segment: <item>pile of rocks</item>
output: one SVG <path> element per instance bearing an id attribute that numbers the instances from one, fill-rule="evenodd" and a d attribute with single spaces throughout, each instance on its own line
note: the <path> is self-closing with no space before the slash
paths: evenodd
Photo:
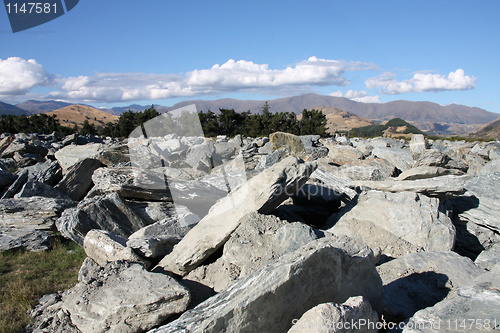
<path id="1" fill-rule="evenodd" d="M 388 138 L 361 139 L 340 137 L 327 138 L 274 133 L 268 138 L 219 137 L 214 139 L 170 136 L 122 140 L 92 137 L 61 137 L 56 134 L 4 136 L 0 142 L 0 188 L 0 250 L 18 247 L 39 250 L 50 248 L 50 231 L 55 229 L 84 247 L 87 257 L 79 273 L 79 283 L 67 291 L 45 296 L 31 313 L 35 321 L 27 330 L 35 332 L 292 332 L 388 331 L 425 332 L 458 330 L 463 320 L 480 330 L 500 326 L 499 260 L 500 195 L 496 189 L 500 179 L 500 143 L 429 141 L 415 134 L 410 142 Z"/>

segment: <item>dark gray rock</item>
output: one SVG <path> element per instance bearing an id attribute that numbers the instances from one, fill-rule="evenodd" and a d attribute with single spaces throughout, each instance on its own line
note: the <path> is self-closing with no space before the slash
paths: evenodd
<path id="1" fill-rule="evenodd" d="M 0 190 L 4 188 L 5 187 L 10 186 L 15 180 L 16 178 L 17 177 L 12 174 L 11 173 L 0 169 Z"/>
<path id="2" fill-rule="evenodd" d="M 84 198 L 93 185 L 92 178 L 94 171 L 102 166 L 101 162 L 96 159 L 87 158 L 80 161 L 76 164 L 72 166 L 64 177 L 55 188 L 61 192 L 67 195 L 73 200 L 78 201 Z"/>
<path id="3" fill-rule="evenodd" d="M 0 251 L 22 248 L 33 252 L 49 250 L 52 245 L 52 239 L 50 233 L 40 230 L 12 228 L 6 228 L 0 227 Z"/>
<path id="4" fill-rule="evenodd" d="M 65 194 L 53 188 L 53 187 L 35 180 L 29 180 L 21 189 L 14 197 L 15 198 L 28 197 L 37 196 L 51 198 L 65 199 L 69 200 L 70 198 Z"/>
<path id="5" fill-rule="evenodd" d="M 19 191 L 24 185 L 27 181 L 29 176 L 29 171 L 25 169 L 24 169 L 19 172 L 16 173 L 17 178 L 15 180 L 2 195 L 1 199 L 6 199 L 13 198 L 15 194 L 19 192 Z"/>
<path id="6" fill-rule="evenodd" d="M 71 239 L 77 243 L 83 246 L 83 240 L 88 231 L 95 229 L 100 229 L 118 234 L 124 237 L 127 237 L 136 231 L 142 228 L 146 225 L 144 221 L 131 210 L 117 193 L 112 193 L 107 195 L 86 199 L 80 202 L 77 207 L 66 210 L 56 222 L 57 228 L 63 236 Z"/>

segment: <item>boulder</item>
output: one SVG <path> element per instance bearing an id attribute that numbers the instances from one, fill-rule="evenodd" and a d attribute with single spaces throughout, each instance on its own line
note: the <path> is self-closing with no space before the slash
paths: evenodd
<path id="1" fill-rule="evenodd" d="M 208 173 L 215 166 L 213 158 L 215 151 L 214 142 L 204 142 L 204 143 L 193 145 L 189 147 L 186 153 L 186 157 L 185 162 L 189 165 L 195 169 L 203 171 Z"/>
<path id="2" fill-rule="evenodd" d="M 2 196 L 1 199 L 7 199 L 12 198 L 15 196 L 28 180 L 29 176 L 29 171 L 25 169 L 22 169 L 22 170 L 16 173 L 17 178 L 15 180 L 5 191 Z"/>
<path id="3" fill-rule="evenodd" d="M 81 160 L 70 168 L 62 180 L 54 187 L 61 192 L 68 195 L 72 200 L 78 201 L 84 198 L 93 185 L 92 178 L 94 171 L 102 166 L 101 162 L 96 159 L 88 158 Z"/>
<path id="4" fill-rule="evenodd" d="M 74 201 L 70 200 L 39 197 L 17 198 L 0 200 L 0 226 L 7 227 L 22 228 L 44 230 L 48 231 L 52 229 L 56 221 L 61 215 L 65 209 L 77 205 Z"/>
<path id="5" fill-rule="evenodd" d="M 260 269 L 271 262 L 275 262 L 283 255 L 294 251 L 314 240 L 320 238 L 312 228 L 301 223 L 288 223 L 272 215 L 264 215 L 253 212 L 240 219 L 240 225 L 233 233 L 224 246 L 222 256 L 209 265 L 203 265 L 190 272 L 185 278 L 185 280 L 198 282 L 213 289 L 217 292 L 224 290 L 237 279 L 243 278 Z"/>
<path id="6" fill-rule="evenodd" d="M 413 157 L 417 156 L 423 153 L 428 149 L 430 148 L 429 142 L 427 140 L 424 136 L 423 134 L 412 134 L 409 146 L 410 151 Z"/>
<path id="7" fill-rule="evenodd" d="M 479 174 L 481 175 L 485 175 L 493 173 L 500 173 L 500 159 L 497 159 L 490 161 L 487 163 L 480 169 Z"/>
<path id="8" fill-rule="evenodd" d="M 348 184 L 351 188 L 359 188 L 364 191 L 373 190 L 383 191 L 396 193 L 401 192 L 414 192 L 423 194 L 427 196 L 441 198 L 452 198 L 464 194 L 466 191 L 465 184 L 469 177 L 467 176 L 457 176 L 450 175 L 439 177 L 439 181 L 432 179 L 423 179 L 404 181 L 404 182 L 396 180 L 372 181 L 353 181 Z"/>
<path id="9" fill-rule="evenodd" d="M 11 173 L 0 169 L 0 190 L 4 188 L 5 187 L 9 186 L 15 181 L 16 177 Z"/>
<path id="10" fill-rule="evenodd" d="M 53 187 L 35 180 L 30 180 L 26 183 L 25 183 L 18 193 L 14 195 L 14 198 L 29 197 L 37 196 L 50 198 L 65 199 L 71 199 L 67 195 L 53 188 Z"/>
<path id="11" fill-rule="evenodd" d="M 436 149 L 431 149 L 423 152 L 415 157 L 414 167 L 427 166 L 441 167 L 445 167 L 450 159 L 449 156 Z"/>
<path id="12" fill-rule="evenodd" d="M 406 170 L 412 167 L 414 163 L 414 160 L 411 153 L 409 149 L 402 149 L 399 147 L 386 147 L 374 146 L 371 154 L 375 157 L 381 158 L 386 160 L 397 168 L 402 171 Z"/>
<path id="13" fill-rule="evenodd" d="M 40 145 L 33 145 L 26 143 L 22 143 L 14 141 L 1 153 L 1 158 L 9 158 L 13 157 L 17 153 L 22 156 L 26 154 L 33 154 L 43 156 L 47 155 L 48 149 Z"/>
<path id="14" fill-rule="evenodd" d="M 500 266 L 497 265 L 495 269 L 491 272 L 478 276 L 465 285 L 462 286 L 448 298 L 432 306 L 416 312 L 403 329 L 403 333 L 432 332 L 482 332 L 498 330 L 500 314 Z"/>
<path id="15" fill-rule="evenodd" d="M 294 319 L 298 318 L 306 311 L 319 304 L 329 302 L 342 303 L 352 296 L 364 296 L 376 310 L 380 309 L 381 281 L 375 269 L 375 261 L 370 250 L 347 238 L 331 239 L 324 238 L 312 242 L 298 250 L 281 257 L 278 262 L 269 265 L 232 284 L 229 288 L 210 298 L 193 309 L 184 313 L 179 319 L 151 331 L 153 333 L 200 332 L 285 332 L 291 328 Z"/>
<path id="16" fill-rule="evenodd" d="M 317 182 L 323 186 L 332 190 L 343 198 L 344 200 L 349 201 L 357 195 L 357 192 L 349 187 L 348 186 L 350 183 L 349 179 L 342 177 L 337 176 L 320 168 L 318 168 L 312 173 L 310 177 L 311 181 Z"/>
<path id="17" fill-rule="evenodd" d="M 52 245 L 52 240 L 51 236 L 48 232 L 34 229 L 8 228 L 0 227 L 0 251 L 3 251 L 20 248 L 35 252 L 49 250 Z"/>
<path id="18" fill-rule="evenodd" d="M 328 157 L 332 159 L 334 163 L 341 165 L 354 163 L 364 158 L 364 156 L 362 152 L 355 148 L 347 145 L 330 144 L 326 146 L 329 150 Z"/>
<path id="19" fill-rule="evenodd" d="M 63 177 L 62 174 L 62 169 L 57 161 L 48 161 L 44 163 L 39 163 L 33 166 L 27 168 L 29 171 L 29 179 L 30 179 L 52 186 L 56 185 Z"/>
<path id="20" fill-rule="evenodd" d="M 352 332 L 375 333 L 379 331 L 375 328 L 378 321 L 378 316 L 369 303 L 362 296 L 350 297 L 350 298 L 342 304 L 332 303 L 326 303 L 320 304 L 309 310 L 301 316 L 299 320 L 294 320 L 292 328 L 287 333 L 317 333 Z"/>
<path id="21" fill-rule="evenodd" d="M 326 224 L 334 226 L 327 230 L 336 235 L 346 235 L 350 237 L 359 237 L 369 246 L 373 248 L 380 247 L 383 254 L 393 257 L 398 257 L 410 253 L 420 251 L 449 251 L 454 247 L 455 229 L 450 219 L 444 211 L 438 199 L 415 193 L 408 192 L 394 193 L 375 191 L 368 191 L 360 195 L 357 201 L 350 204 L 338 213 L 333 215 Z"/>
<path id="22" fill-rule="evenodd" d="M 98 143 L 89 143 L 91 144 L 79 145 L 69 145 L 59 150 L 55 153 L 55 157 L 61 166 L 64 174 L 66 174 L 71 167 L 81 161 L 87 158 L 94 159 L 98 158 L 100 149 L 101 149 L 102 145 Z"/>
<path id="23" fill-rule="evenodd" d="M 62 308 L 70 313 L 72 323 L 83 333 L 114 332 L 124 333 L 128 332 L 132 333 L 145 331 L 167 320 L 171 315 L 185 311 L 190 300 L 189 291 L 169 276 L 146 271 L 141 264 L 126 262 L 112 262 L 100 269 L 88 283 L 81 282 L 69 290 L 62 298 Z"/>
<path id="24" fill-rule="evenodd" d="M 269 137 L 269 141 L 272 145 L 273 151 L 282 148 L 286 148 L 289 152 L 291 154 L 295 156 L 300 156 L 305 154 L 305 148 L 303 143 L 299 137 L 293 134 L 281 132 L 274 132 Z"/>
<path id="25" fill-rule="evenodd" d="M 105 195 L 86 199 L 80 202 L 77 207 L 65 210 L 56 223 L 57 228 L 65 238 L 69 238 L 82 246 L 86 233 L 93 229 L 100 229 L 118 234 L 124 237 L 127 237 L 136 231 L 142 228 L 146 225 L 144 221 L 131 210 L 117 193 L 112 193 Z"/>
<path id="26" fill-rule="evenodd" d="M 487 270 L 491 270 L 494 266 L 500 263 L 500 243 L 496 243 L 491 246 L 480 253 L 477 257 L 475 261 L 474 261 L 476 265 L 482 268 Z"/>
<path id="27" fill-rule="evenodd" d="M 289 196 L 297 192 L 308 179 L 315 168 L 315 164 L 305 163 L 294 157 L 289 157 L 265 170 L 217 202 L 210 210 L 209 214 L 202 219 L 174 248 L 172 252 L 159 263 L 160 267 L 177 274 L 184 275 L 196 267 L 225 243 L 231 234 L 239 225 L 241 218 L 250 212 L 257 211 L 261 213 L 270 213 Z"/>
<path id="28" fill-rule="evenodd" d="M 83 247 L 87 256 L 95 261 L 99 266 L 105 266 L 108 262 L 119 261 L 119 260 L 135 262 L 143 264 L 147 268 L 151 265 L 138 255 L 130 248 L 126 246 L 127 239 L 119 235 L 102 230 L 94 229 L 88 232 L 85 237 L 83 243 Z"/>
<path id="29" fill-rule="evenodd" d="M 33 318 L 33 323 L 24 328 L 26 333 L 82 333 L 72 323 L 68 312 L 62 308 L 62 292 L 57 292 L 59 293 L 45 295 L 39 299 L 39 304 L 33 309 L 28 311 L 28 315 Z"/>
<path id="30" fill-rule="evenodd" d="M 128 146 L 124 144 L 113 144 L 111 145 L 104 145 L 99 149 L 97 158 L 103 164 L 109 167 L 130 162 L 130 158 L 129 153 Z"/>
<path id="31" fill-rule="evenodd" d="M 442 167 L 430 166 L 418 166 L 404 171 L 395 179 L 400 180 L 413 180 L 431 178 L 437 177 L 445 175 L 453 175 L 457 176 L 464 175 L 464 172 L 456 169 L 447 169 Z"/>
<path id="32" fill-rule="evenodd" d="M 372 180 L 376 181 L 383 180 L 396 176 L 400 171 L 393 165 L 383 159 L 377 158 L 367 158 L 369 159 L 359 160 L 350 164 L 345 164 L 336 169 L 329 170 L 335 175 L 353 180 Z"/>
<path id="33" fill-rule="evenodd" d="M 466 284 L 472 279 L 484 272 L 481 268 L 477 267 L 472 261 L 453 252 L 421 252 L 407 255 L 383 264 L 377 267 L 384 286 L 384 302 L 385 306 L 384 313 L 389 319 L 398 322 L 408 319 L 417 311 L 433 305 L 447 297 L 449 293 L 457 288 Z"/>

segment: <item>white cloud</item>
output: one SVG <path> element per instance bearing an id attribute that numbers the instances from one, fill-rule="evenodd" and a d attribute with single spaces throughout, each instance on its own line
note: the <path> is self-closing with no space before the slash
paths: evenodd
<path id="1" fill-rule="evenodd" d="M 474 76 L 466 76 L 463 69 L 458 69 L 454 72 L 450 72 L 448 75 L 432 74 L 427 71 L 415 72 L 410 80 L 397 81 L 394 73 L 386 73 L 374 78 L 370 78 L 365 81 L 367 88 L 380 88 L 380 93 L 385 94 L 397 94 L 415 92 L 424 92 L 435 91 L 433 92 L 452 90 L 465 90 L 474 88 L 477 80 Z"/>
<path id="2" fill-rule="evenodd" d="M 54 76 L 47 73 L 45 69 L 33 59 L 25 60 L 18 57 L 11 57 L 4 60 L 0 59 L 0 96 L 5 96 L 22 95 L 28 92 L 34 87 L 50 85 L 54 79 Z"/>
<path id="3" fill-rule="evenodd" d="M 348 90 L 344 95 L 343 92 L 339 90 L 340 91 L 333 92 L 328 95 L 338 97 L 344 97 L 351 100 L 364 103 L 382 103 L 379 96 L 378 95 L 374 96 L 370 96 L 368 92 L 364 91 L 362 91 Z"/>

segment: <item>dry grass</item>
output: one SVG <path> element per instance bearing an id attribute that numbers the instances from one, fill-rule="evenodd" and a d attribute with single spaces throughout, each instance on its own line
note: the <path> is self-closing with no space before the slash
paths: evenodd
<path id="1" fill-rule="evenodd" d="M 0 333 L 21 332 L 25 326 L 31 322 L 26 312 L 37 304 L 38 299 L 45 294 L 52 293 L 69 288 L 76 283 L 79 269 L 86 256 L 82 248 L 73 242 L 56 237 L 52 250 L 43 252 L 31 252 L 23 250 L 15 250 L 0 252 Z"/>
<path id="2" fill-rule="evenodd" d="M 86 119 L 90 124 L 94 124 L 96 126 L 104 126 L 107 122 L 116 123 L 120 117 L 111 114 L 91 107 L 80 105 L 72 105 L 47 113 L 47 115 L 55 115 L 60 122 L 61 125 L 66 126 L 71 126 L 75 124 L 81 126 Z"/>

